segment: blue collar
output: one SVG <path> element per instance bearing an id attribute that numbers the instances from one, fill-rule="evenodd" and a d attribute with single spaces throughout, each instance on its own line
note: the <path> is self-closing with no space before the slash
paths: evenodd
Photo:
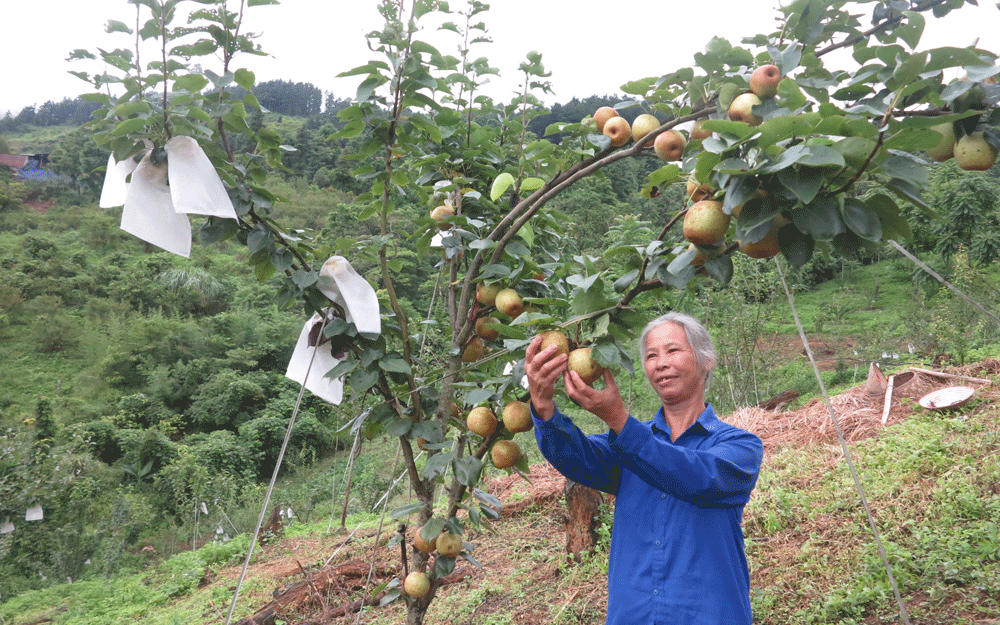
<path id="1" fill-rule="evenodd" d="M 718 430 L 721 423 L 710 404 L 706 404 L 705 410 L 700 414 L 698 418 L 682 435 L 688 433 L 706 435 L 712 434 Z M 665 420 L 664 410 L 661 405 L 654 418 L 652 424 L 653 428 L 669 435 L 671 431 Z"/>

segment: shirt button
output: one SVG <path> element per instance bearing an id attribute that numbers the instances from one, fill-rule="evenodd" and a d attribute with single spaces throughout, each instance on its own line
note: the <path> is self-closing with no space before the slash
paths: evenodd
<path id="1" fill-rule="evenodd" d="M 659 594 L 658 593 L 658 590 L 654 590 L 653 593 L 655 595 Z"/>
<path id="2" fill-rule="evenodd" d="M 661 499 L 665 499 L 666 497 L 666 495 L 665 494 L 661 494 Z"/>
<path id="3" fill-rule="evenodd" d="M 659 546 L 661 545 L 661 541 L 656 541 L 655 545 Z"/>

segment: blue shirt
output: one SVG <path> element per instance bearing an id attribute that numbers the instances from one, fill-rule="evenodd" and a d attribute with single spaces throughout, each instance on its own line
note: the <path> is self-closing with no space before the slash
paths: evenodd
<path id="1" fill-rule="evenodd" d="M 586 435 L 557 409 L 549 421 L 539 420 L 532 406 L 536 438 L 542 454 L 568 479 L 616 496 L 609 564 L 607 625 L 749 625 L 752 621 L 749 594 L 749 573 L 741 527 L 743 509 L 758 478 L 764 448 L 758 436 L 720 421 L 709 404 L 695 423 L 673 442 L 661 408 L 652 421 L 641 422 L 630 416 L 620 433 Z"/>

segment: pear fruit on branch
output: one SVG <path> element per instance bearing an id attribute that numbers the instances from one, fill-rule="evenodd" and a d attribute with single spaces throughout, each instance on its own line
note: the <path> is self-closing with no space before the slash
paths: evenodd
<path id="1" fill-rule="evenodd" d="M 499 422 L 493 412 L 487 407 L 480 406 L 472 409 L 466 419 L 466 425 L 470 431 L 482 437 L 487 439 L 493 435 Z"/>
<path id="2" fill-rule="evenodd" d="M 714 245 L 724 238 L 732 218 L 723 211 L 723 203 L 715 200 L 701 200 L 692 205 L 685 215 L 683 226 L 683 237 L 691 243 L 708 246 Z"/>
<path id="3" fill-rule="evenodd" d="M 613 108 L 608 106 L 604 106 L 597 109 L 593 115 L 593 118 L 598 132 L 603 133 L 607 121 L 615 117 L 619 117 L 619 113 Z"/>
<path id="4" fill-rule="evenodd" d="M 986 171 L 996 162 L 998 152 L 996 148 L 989 144 L 982 132 L 974 132 L 962 137 L 954 147 L 954 157 L 956 162 L 961 169 L 969 171 Z"/>
<path id="5" fill-rule="evenodd" d="M 633 122 L 631 130 L 633 140 L 637 142 L 641 141 L 646 135 L 655 130 L 661 125 L 660 121 L 653 115 L 645 113 L 637 116 Z M 654 139 L 646 142 L 645 147 L 654 147 Z M 662 132 L 657 138 L 663 134 Z"/>
<path id="6" fill-rule="evenodd" d="M 751 91 L 757 96 L 762 99 L 774 97 L 777 93 L 779 84 L 781 80 L 781 73 L 779 68 L 773 64 L 769 64 L 757 68 L 751 75 L 749 81 Z"/>
<path id="7" fill-rule="evenodd" d="M 505 406 L 502 417 L 505 428 L 512 433 L 517 433 L 529 431 L 533 428 L 533 422 L 529 405 L 521 401 L 511 401 Z"/>
<path id="8" fill-rule="evenodd" d="M 515 466 L 522 456 L 520 448 L 514 440 L 498 440 L 494 445 L 491 451 L 491 458 L 495 466 L 502 469 L 506 469 Z"/>
<path id="9" fill-rule="evenodd" d="M 753 111 L 753 107 L 762 103 L 759 97 L 753 93 L 744 93 L 734 98 L 728 111 L 728 116 L 731 121 L 745 122 L 752 126 L 757 126 L 762 122 L 762 118 L 756 115 Z"/>
<path id="10" fill-rule="evenodd" d="M 592 359 L 592 348 L 588 347 L 581 347 L 570 352 L 567 367 L 570 371 L 574 371 L 578 374 L 585 384 L 591 385 L 604 374 L 604 367 Z"/>
<path id="11" fill-rule="evenodd" d="M 421 599 L 427 596 L 430 590 L 430 580 L 426 573 L 414 571 L 408 574 L 404 581 L 403 588 L 404 593 L 417 599 Z"/>
<path id="12" fill-rule="evenodd" d="M 614 148 L 623 146 L 629 142 L 631 138 L 631 129 L 628 121 L 621 117 L 613 117 L 606 122 L 603 130 L 603 134 L 611 139 L 611 144 Z"/>

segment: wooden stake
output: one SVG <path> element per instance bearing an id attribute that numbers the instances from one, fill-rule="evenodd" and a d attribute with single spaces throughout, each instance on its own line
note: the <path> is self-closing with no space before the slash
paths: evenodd
<path id="1" fill-rule="evenodd" d="M 887 422 L 890 410 L 895 378 L 895 374 L 890 374 L 888 378 L 883 411 L 881 421 L 884 426 Z"/>
<path id="2" fill-rule="evenodd" d="M 943 378 L 964 380 L 981 383 L 988 385 L 992 383 L 990 380 L 966 376 L 956 375 L 910 366 L 909 369 L 913 370 L 913 371 Z"/>

